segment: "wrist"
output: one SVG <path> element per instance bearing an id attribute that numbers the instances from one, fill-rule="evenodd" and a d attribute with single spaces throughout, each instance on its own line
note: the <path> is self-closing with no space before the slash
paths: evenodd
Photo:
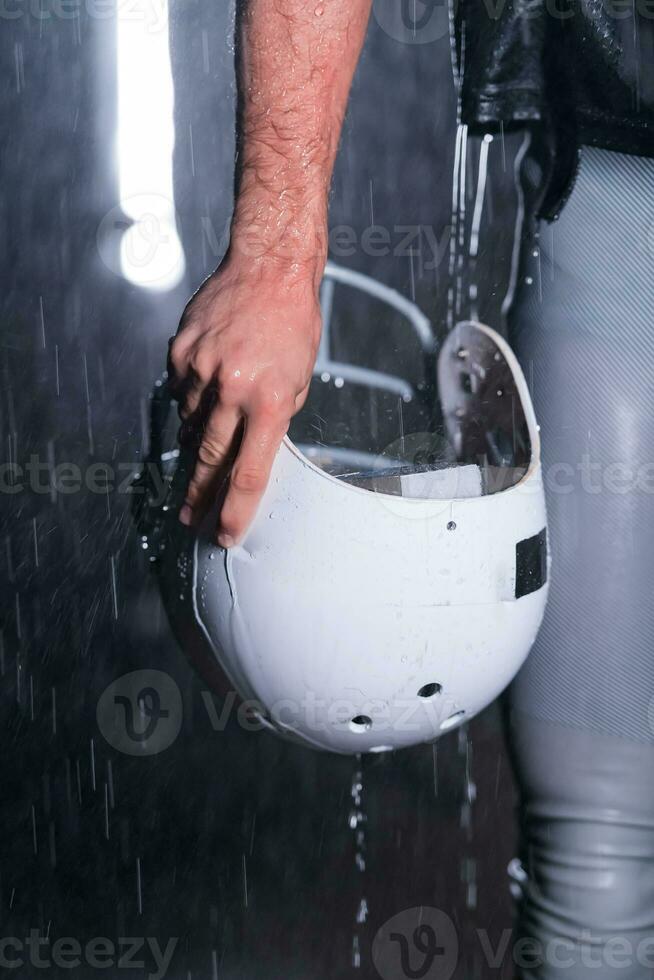
<path id="1" fill-rule="evenodd" d="M 327 256 L 318 249 L 300 252 L 277 242 L 263 241 L 252 233 L 244 234 L 234 228 L 228 251 L 216 274 L 239 281 L 248 282 L 253 289 L 273 292 L 299 290 L 303 295 L 307 290 L 316 296 L 323 276 Z"/>
<path id="2" fill-rule="evenodd" d="M 292 191 L 282 190 L 274 194 L 260 188 L 255 191 L 242 188 L 235 206 L 231 229 L 229 254 L 230 261 L 254 263 L 264 269 L 296 269 L 310 276 L 321 276 L 327 256 L 328 245 L 327 206 L 326 194 L 319 192 L 312 195 L 304 191 L 301 196 Z"/>

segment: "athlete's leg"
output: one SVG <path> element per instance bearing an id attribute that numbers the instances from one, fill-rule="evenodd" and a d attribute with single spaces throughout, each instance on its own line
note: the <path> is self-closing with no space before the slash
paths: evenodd
<path id="1" fill-rule="evenodd" d="M 542 432 L 544 469 L 553 560 L 549 604 L 538 641 L 510 693 L 510 734 L 522 798 L 522 861 L 525 877 L 521 907 L 521 935 L 538 940 L 538 947 L 522 946 L 522 976 L 541 980 L 618 977 L 634 980 L 654 975 L 654 425 L 654 162 L 601 150 L 585 150 L 576 187 L 558 223 L 541 229 L 540 241 L 533 241 L 512 320 L 512 339 L 530 383 Z"/>

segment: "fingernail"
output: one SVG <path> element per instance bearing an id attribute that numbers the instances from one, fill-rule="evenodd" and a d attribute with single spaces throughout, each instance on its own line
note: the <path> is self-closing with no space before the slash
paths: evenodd
<path id="1" fill-rule="evenodd" d="M 192 521 L 193 515 L 192 508 L 188 504 L 184 504 L 180 510 L 179 515 L 179 520 L 183 525 L 190 526 Z"/>
<path id="2" fill-rule="evenodd" d="M 218 537 L 218 542 L 221 547 L 228 549 L 234 546 L 235 542 L 234 538 L 227 534 L 220 534 Z"/>

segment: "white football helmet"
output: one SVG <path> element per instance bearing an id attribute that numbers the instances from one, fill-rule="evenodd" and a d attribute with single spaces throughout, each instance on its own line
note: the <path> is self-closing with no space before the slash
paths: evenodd
<path id="1" fill-rule="evenodd" d="M 507 687 L 528 654 L 542 619 L 547 594 L 548 554 L 538 429 L 524 376 L 507 342 L 489 327 L 473 322 L 458 323 L 437 350 L 431 328 L 416 306 L 374 281 L 329 265 L 323 289 L 324 336 L 313 383 L 337 396 L 356 385 L 408 405 L 428 396 L 401 378 L 330 359 L 330 314 L 335 288 L 354 289 L 387 305 L 413 329 L 432 380 L 437 376 L 441 414 L 426 433 L 401 432 L 381 451 L 362 450 L 320 438 L 299 444 L 285 437 L 258 513 L 241 544 L 226 552 L 215 544 L 216 512 L 198 532 L 184 527 L 176 520 L 193 460 L 180 455 L 165 505 L 141 517 L 144 540 L 156 560 L 164 602 L 178 640 L 215 691 L 233 687 L 263 725 L 308 746 L 344 753 L 385 751 L 433 740 L 476 715 Z M 167 458 L 155 437 L 153 459 Z M 165 384 L 156 391 L 155 407 L 165 399 Z"/>

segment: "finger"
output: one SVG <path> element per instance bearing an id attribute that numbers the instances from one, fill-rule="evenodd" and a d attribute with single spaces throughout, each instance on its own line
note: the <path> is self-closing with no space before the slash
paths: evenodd
<path id="1" fill-rule="evenodd" d="M 262 496 L 266 488 L 276 453 L 289 425 L 289 418 L 261 416 L 249 416 L 246 422 L 244 435 L 230 475 L 228 491 L 221 509 L 218 542 L 223 547 L 228 548 L 237 543 L 244 534 L 254 517 Z"/>
<path id="2" fill-rule="evenodd" d="M 178 396 L 178 413 L 182 421 L 197 428 L 204 427 L 206 421 L 213 410 L 218 398 L 218 391 L 216 383 L 212 380 L 208 382 L 193 372 L 189 376 L 185 386 Z"/>
<path id="3" fill-rule="evenodd" d="M 188 383 L 185 390 L 183 398 L 179 401 L 179 414 L 181 419 L 186 420 L 196 412 L 200 404 L 205 387 L 204 383 L 199 377 L 195 376 Z"/>
<path id="4" fill-rule="evenodd" d="M 182 523 L 189 525 L 196 522 L 202 518 L 213 502 L 213 491 L 217 491 L 221 478 L 226 477 L 226 467 L 234 452 L 234 445 L 242 419 L 237 409 L 218 405 L 209 415 L 199 447 L 193 474 L 188 486 L 185 502 L 180 511 L 179 518 Z"/>
<path id="5" fill-rule="evenodd" d="M 202 443 L 209 418 L 219 403 L 218 391 L 215 385 L 208 385 L 204 390 L 197 408 L 192 414 L 184 413 L 178 433 L 178 440 L 181 447 L 198 450 Z"/>
<path id="6" fill-rule="evenodd" d="M 170 338 L 168 344 L 167 369 L 169 387 L 175 398 L 181 400 L 185 397 L 186 389 L 194 373 L 191 369 L 191 355 L 196 333 L 189 328 L 182 329 L 182 327 L 174 337 Z"/>

